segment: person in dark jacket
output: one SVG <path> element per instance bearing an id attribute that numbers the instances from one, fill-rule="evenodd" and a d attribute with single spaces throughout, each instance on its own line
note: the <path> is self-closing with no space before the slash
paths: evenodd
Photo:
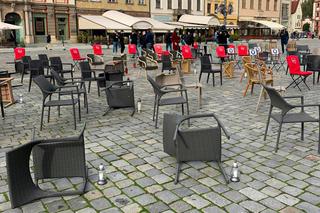
<path id="1" fill-rule="evenodd" d="M 230 36 L 227 30 L 223 27 L 221 27 L 221 29 L 218 33 L 217 37 L 218 43 L 220 46 L 224 46 L 225 47 L 225 51 L 227 52 L 228 44 L 228 39 Z"/>
<path id="2" fill-rule="evenodd" d="M 289 35 L 288 31 L 284 29 L 284 31 L 283 29 L 280 34 L 281 44 L 282 52 L 284 55 L 285 51 L 285 47 L 288 43 L 289 39 Z"/>
<path id="3" fill-rule="evenodd" d="M 51 36 L 49 33 L 46 38 L 47 42 L 46 49 L 52 50 L 50 46 L 51 40 Z"/>
<path id="4" fill-rule="evenodd" d="M 165 37 L 166 49 L 167 51 L 171 51 L 172 49 L 172 35 L 170 31 L 170 30 L 166 33 Z"/>
<path id="5" fill-rule="evenodd" d="M 116 32 L 112 34 L 112 38 L 113 48 L 113 53 L 117 53 L 118 49 L 119 41 L 119 36 L 117 31 L 114 31 Z"/>
<path id="6" fill-rule="evenodd" d="M 123 54 L 125 49 L 124 38 L 123 29 L 119 34 L 119 41 L 121 50 L 121 54 Z"/>
<path id="7" fill-rule="evenodd" d="M 154 39 L 154 35 L 151 30 L 152 29 L 149 29 L 146 34 L 146 44 L 148 49 L 153 49 Z"/>
<path id="8" fill-rule="evenodd" d="M 140 44 L 142 49 L 146 49 L 147 48 L 146 43 L 147 45 L 146 40 L 146 32 L 144 31 L 140 34 L 139 41 L 140 39 Z"/>
<path id="9" fill-rule="evenodd" d="M 176 29 L 175 29 L 172 35 L 173 50 L 175 51 L 179 51 L 180 49 L 180 45 L 179 47 L 180 40 L 181 40 L 179 35 L 177 34 L 178 30 Z"/>
<path id="10" fill-rule="evenodd" d="M 136 31 L 134 31 L 136 30 L 132 31 L 131 38 L 131 44 L 137 45 L 136 46 L 136 50 L 138 54 L 138 37 Z M 132 56 L 133 58 L 135 57 L 133 56 Z"/>

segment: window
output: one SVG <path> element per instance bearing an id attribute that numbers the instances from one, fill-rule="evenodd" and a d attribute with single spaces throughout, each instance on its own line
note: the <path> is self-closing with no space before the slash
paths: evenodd
<path id="1" fill-rule="evenodd" d="M 133 0 L 125 0 L 125 3 L 128 4 L 133 4 Z"/>
<path id="2" fill-rule="evenodd" d="M 277 11 L 278 10 L 277 6 L 278 4 L 278 0 L 274 0 L 274 11 Z"/>
<path id="3" fill-rule="evenodd" d="M 284 20 L 288 20 L 289 16 L 289 4 L 282 4 L 282 19 Z"/>
<path id="4" fill-rule="evenodd" d="M 259 0 L 258 3 L 258 10 L 262 10 L 262 0 Z"/>
<path id="5" fill-rule="evenodd" d="M 160 0 L 156 0 L 156 8 L 161 8 L 161 1 Z"/>
<path id="6" fill-rule="evenodd" d="M 139 0 L 138 4 L 141 5 L 145 5 L 145 0 Z"/>
<path id="7" fill-rule="evenodd" d="M 215 3 L 214 8 L 215 13 L 218 13 L 218 9 L 219 7 L 218 3 Z"/>
<path id="8" fill-rule="evenodd" d="M 242 0 L 242 9 L 246 9 L 246 1 L 248 0 Z"/>
<path id="9" fill-rule="evenodd" d="M 168 0 L 167 3 L 167 5 L 168 9 L 172 9 L 172 0 Z"/>
<path id="10" fill-rule="evenodd" d="M 269 11 L 270 9 L 270 0 L 267 0 L 266 3 L 266 10 Z"/>
<path id="11" fill-rule="evenodd" d="M 178 9 L 181 10 L 182 8 L 182 0 L 178 0 Z"/>
<path id="12" fill-rule="evenodd" d="M 116 0 L 108 0 L 109 3 L 116 3 L 118 1 Z"/>
<path id="13" fill-rule="evenodd" d="M 211 14 L 211 3 L 208 3 L 207 6 L 207 14 Z"/>
<path id="14" fill-rule="evenodd" d="M 250 0 L 250 9 L 254 9 L 254 0 Z"/>
<path id="15" fill-rule="evenodd" d="M 197 11 L 202 11 L 200 9 L 201 5 L 201 1 L 199 0 L 197 0 Z"/>
<path id="16" fill-rule="evenodd" d="M 191 10 L 191 0 L 188 0 L 188 5 L 187 9 L 190 10 Z"/>

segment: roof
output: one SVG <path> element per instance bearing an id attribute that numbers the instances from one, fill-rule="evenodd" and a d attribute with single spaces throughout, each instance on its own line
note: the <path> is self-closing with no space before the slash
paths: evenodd
<path id="1" fill-rule="evenodd" d="M 86 15 L 80 15 L 79 20 L 79 28 L 80 30 L 95 29 L 117 30 L 131 30 L 131 28 L 127 26 L 102 16 Z"/>
<path id="2" fill-rule="evenodd" d="M 165 23 L 173 26 L 176 28 L 183 29 L 204 29 L 208 27 L 209 26 L 204 25 L 194 24 L 189 23 L 177 22 L 167 22 Z"/>
<path id="3" fill-rule="evenodd" d="M 291 14 L 295 14 L 299 5 L 299 2 L 301 1 L 297 0 L 292 0 L 291 5 Z"/>
<path id="4" fill-rule="evenodd" d="M 251 20 L 249 21 L 248 19 L 248 22 L 252 22 L 257 23 L 263 25 L 268 28 L 272 29 L 273 30 L 280 30 L 286 27 L 278 23 L 270 21 L 262 20 Z"/>
<path id="5" fill-rule="evenodd" d="M 153 32 L 165 32 L 169 30 L 174 30 L 175 28 L 174 26 L 166 24 L 157 20 L 151 18 L 145 17 L 140 17 L 138 18 L 144 21 L 146 21 L 152 24 L 152 28 Z"/>
<path id="6" fill-rule="evenodd" d="M 179 18 L 179 22 L 188 23 L 204 25 L 211 26 L 219 26 L 220 24 L 219 20 L 216 17 L 212 16 L 206 16 L 192 15 L 184 14 Z"/>
<path id="7" fill-rule="evenodd" d="M 103 16 L 110 19 L 114 21 L 135 29 L 147 29 L 152 28 L 152 24 L 149 23 L 149 22 L 142 20 L 139 18 L 113 10 L 111 10 L 106 12 L 101 16 Z"/>

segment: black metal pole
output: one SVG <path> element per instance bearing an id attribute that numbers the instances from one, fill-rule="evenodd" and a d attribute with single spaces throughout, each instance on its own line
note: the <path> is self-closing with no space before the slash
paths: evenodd
<path id="1" fill-rule="evenodd" d="M 225 9 L 224 10 L 224 15 L 223 13 L 224 17 L 224 25 L 226 28 L 227 22 L 227 12 L 228 14 L 227 8 L 228 10 L 227 5 L 227 0 L 224 0 L 224 5 Z"/>

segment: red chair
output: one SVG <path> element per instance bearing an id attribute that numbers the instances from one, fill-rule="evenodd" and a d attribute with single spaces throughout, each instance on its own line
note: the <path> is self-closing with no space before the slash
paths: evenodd
<path id="1" fill-rule="evenodd" d="M 197 48 L 198 50 L 199 46 L 198 42 L 194 42 L 193 46 L 196 50 Z"/>
<path id="2" fill-rule="evenodd" d="M 21 60 L 25 55 L 25 48 L 15 48 L 14 51 L 14 56 L 15 62 L 17 60 Z"/>
<path id="3" fill-rule="evenodd" d="M 183 59 L 193 59 L 193 58 L 190 46 L 186 45 L 184 45 L 181 47 L 181 51 Z"/>
<path id="4" fill-rule="evenodd" d="M 306 78 L 314 73 L 310 72 L 311 71 L 301 71 L 299 57 L 295 55 L 291 55 L 286 57 L 287 62 L 289 70 L 289 73 L 293 81 L 287 88 L 294 84 L 296 85 L 293 87 L 298 87 L 301 92 L 299 85 L 299 84 L 303 82 L 309 90 L 311 90 L 310 89 L 306 83 Z M 295 77 L 296 75 L 296 79 Z"/>
<path id="5" fill-rule="evenodd" d="M 249 56 L 249 51 L 247 46 L 245 45 L 239 45 L 237 46 L 237 50 L 238 54 L 237 52 L 238 57 L 236 65 L 237 66 L 238 66 L 240 70 L 241 68 L 240 64 L 242 61 L 242 57 L 245 56 Z"/>
<path id="6" fill-rule="evenodd" d="M 221 62 L 224 62 L 225 60 L 225 59 L 229 58 L 229 54 L 228 56 L 225 51 L 225 47 L 223 46 L 218 46 L 216 49 L 216 55 L 219 59 L 220 57 Z"/>
<path id="7" fill-rule="evenodd" d="M 96 55 L 100 56 L 105 55 L 103 53 L 102 46 L 99 44 L 95 44 L 93 45 L 93 49 L 94 55 Z"/>
<path id="8" fill-rule="evenodd" d="M 163 53 L 162 45 L 160 44 L 154 44 L 154 48 L 156 55 L 157 53 L 158 58 L 162 58 L 161 57 Z"/>
<path id="9" fill-rule="evenodd" d="M 82 61 L 86 60 L 86 58 L 82 57 L 81 56 L 78 48 L 70 48 L 70 51 L 72 59 L 74 63 L 74 67 L 77 67 L 79 69 L 78 63 Z"/>

